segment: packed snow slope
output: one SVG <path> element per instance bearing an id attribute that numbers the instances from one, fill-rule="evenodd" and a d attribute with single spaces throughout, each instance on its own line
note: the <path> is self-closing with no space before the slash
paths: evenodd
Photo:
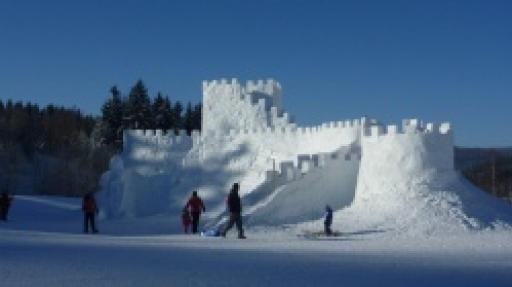
<path id="1" fill-rule="evenodd" d="M 419 129 L 407 130 L 403 133 L 394 133 L 392 127 L 386 132 L 379 127 L 372 128 L 369 135 L 363 136 L 361 141 L 363 153 L 357 180 L 357 186 L 354 200 L 349 207 L 336 212 L 334 223 L 335 229 L 350 231 L 371 230 L 388 231 L 409 236 L 418 236 L 450 234 L 472 230 L 493 229 L 509 229 L 512 221 L 512 209 L 510 205 L 489 195 L 475 187 L 453 169 L 453 149 L 451 133 L 448 126 L 440 126 L 440 134 Z"/>
<path id="2" fill-rule="evenodd" d="M 12 287 L 37 286 L 47 287 L 74 286 L 229 286 L 310 286 L 325 285 L 340 286 L 509 286 L 511 279 L 512 245 L 509 231 L 489 231 L 411 239 L 390 237 L 391 233 L 368 233 L 344 232 L 341 237 L 312 240 L 296 236 L 290 229 L 276 228 L 252 228 L 248 230 L 248 240 L 237 240 L 230 234 L 227 239 L 186 235 L 140 235 L 135 232 L 150 222 L 146 218 L 132 218 L 129 225 L 113 220 L 100 221 L 100 234 L 81 234 L 82 224 L 79 199 L 43 197 L 18 197 L 14 198 L 9 222 L 0 222 L 0 285 Z M 169 217 L 167 222 L 160 222 L 160 226 L 174 225 Z"/>
<path id="3" fill-rule="evenodd" d="M 300 127 L 293 123 L 290 116 L 282 111 L 282 87 L 274 80 L 250 82 L 244 87 L 235 80 L 203 82 L 203 134 L 195 131 L 189 136 L 184 132 L 143 130 L 125 131 L 122 153 L 112 159 L 110 170 L 103 176 L 100 197 L 103 217 L 121 219 L 169 216 L 178 216 L 191 192 L 197 190 L 206 203 L 207 212 L 203 217 L 204 228 L 222 225 L 226 218 L 225 199 L 232 184 L 240 181 L 245 223 L 251 226 L 277 226 L 294 224 L 298 228 L 321 229 L 323 210 L 327 204 L 336 209 L 334 225 L 336 229 L 358 232 L 375 231 L 391 232 L 396 235 L 415 236 L 435 235 L 487 229 L 509 229 L 512 222 L 512 208 L 505 203 L 490 197 L 467 182 L 453 169 L 453 131 L 449 123 L 435 124 L 412 119 L 404 120 L 401 125 L 384 125 L 370 118 L 325 123 L 315 127 Z"/>

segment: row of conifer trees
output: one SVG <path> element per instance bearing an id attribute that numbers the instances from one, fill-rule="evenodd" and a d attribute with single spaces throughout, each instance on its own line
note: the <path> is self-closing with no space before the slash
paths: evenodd
<path id="1" fill-rule="evenodd" d="M 76 107 L 69 108 L 51 104 L 43 107 L 33 103 L 0 99 L 0 190 L 6 189 L 12 193 L 33 193 L 40 194 L 77 195 L 97 191 L 100 177 L 108 168 L 109 161 L 114 154 L 120 151 L 122 144 L 122 131 L 126 128 L 175 130 L 184 129 L 189 131 L 201 128 L 201 105 L 189 103 L 184 105 L 178 101 L 171 102 L 170 98 L 159 93 L 154 97 L 150 97 L 144 83 L 139 80 L 130 90 L 127 95 L 123 95 L 116 86 L 112 87 L 102 107 L 99 115 L 85 115 Z"/>
<path id="2" fill-rule="evenodd" d="M 179 101 L 172 103 L 168 96 L 164 96 L 159 92 L 154 99 L 151 99 L 143 82 L 140 79 L 131 89 L 127 96 L 123 96 L 116 86 L 112 87 L 110 91 L 110 96 L 102 107 L 102 118 L 105 144 L 113 145 L 119 148 L 122 140 L 122 131 L 125 129 L 147 129 L 176 130 L 185 129 L 189 134 L 193 130 L 201 130 L 201 104 L 192 105 L 190 101 L 185 106 Z"/>

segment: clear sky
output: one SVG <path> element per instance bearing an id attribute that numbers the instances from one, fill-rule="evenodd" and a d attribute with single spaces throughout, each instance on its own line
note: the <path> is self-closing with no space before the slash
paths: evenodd
<path id="1" fill-rule="evenodd" d="M 126 94 L 139 77 L 145 81 L 152 96 L 159 90 L 176 100 L 197 102 L 201 99 L 201 80 L 236 77 L 242 80 L 273 77 L 282 83 L 284 91 L 284 106 L 300 124 L 312 124 L 367 115 L 389 123 L 405 117 L 417 117 L 430 121 L 451 121 L 454 125 L 457 144 L 467 146 L 512 146 L 512 1 L 239 1 L 50 1 L 5 0 L 0 2 L 0 98 L 35 102 L 44 105 L 51 103 L 77 107 L 88 113 L 98 114 L 111 86 L 115 84 Z"/>

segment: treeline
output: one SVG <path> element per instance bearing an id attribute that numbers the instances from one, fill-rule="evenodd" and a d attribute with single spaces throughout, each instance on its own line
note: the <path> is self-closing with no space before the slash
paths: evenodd
<path id="1" fill-rule="evenodd" d="M 462 168 L 462 172 L 467 179 L 482 189 L 497 197 L 505 199 L 512 203 L 512 154 L 509 150 L 481 149 L 473 149 L 471 152 L 477 160 L 470 164 L 466 163 L 465 167 Z M 463 151 L 455 151 L 459 154 L 463 153 Z"/>
<path id="2" fill-rule="evenodd" d="M 91 190 L 97 185 L 92 182 L 100 176 L 94 171 L 105 170 L 105 162 L 98 159 L 99 154 L 91 149 L 91 136 L 97 121 L 91 116 L 83 115 L 77 108 L 67 108 L 51 105 L 41 108 L 37 104 L 17 102 L 13 103 L 10 99 L 5 102 L 0 99 L 0 188 L 13 192 L 52 194 L 68 194 L 78 190 Z"/>
<path id="3" fill-rule="evenodd" d="M 192 130 L 201 130 L 201 104 L 192 105 L 189 101 L 185 106 L 179 101 L 172 103 L 168 96 L 163 96 L 159 91 L 153 100 L 149 97 L 147 89 L 140 79 L 131 89 L 127 96 L 122 96 L 120 90 L 115 86 L 110 89 L 110 98 L 102 105 L 102 127 L 104 138 L 104 144 L 111 145 L 118 149 L 121 147 L 122 139 L 122 131 L 125 129 L 151 129 L 172 130 L 177 131 L 181 129 L 185 129 L 189 135 Z"/>
<path id="4" fill-rule="evenodd" d="M 184 106 L 178 101 L 173 103 L 168 97 L 158 93 L 154 98 L 150 98 L 142 81 L 138 81 L 131 89 L 127 96 L 123 96 L 116 86 L 111 89 L 101 110 L 101 116 L 84 115 L 79 109 L 52 105 L 41 107 L 30 102 L 26 103 L 0 99 L 0 191 L 6 189 L 12 193 L 56 194 L 74 196 L 97 191 L 101 175 L 107 170 L 110 158 L 122 148 L 122 130 L 128 128 L 176 130 L 183 129 L 189 131 L 201 128 L 201 105 L 188 103 Z"/>

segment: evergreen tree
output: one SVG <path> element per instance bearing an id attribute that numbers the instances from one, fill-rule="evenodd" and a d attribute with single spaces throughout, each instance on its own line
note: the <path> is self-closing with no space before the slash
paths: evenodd
<path id="1" fill-rule="evenodd" d="M 167 95 L 164 99 L 164 120 L 165 118 L 164 125 L 164 129 L 166 130 L 170 130 L 174 128 L 173 115 L 173 109 L 172 104 L 168 96 Z"/>
<path id="2" fill-rule="evenodd" d="M 201 130 L 202 122 L 202 105 L 199 103 L 194 106 L 193 115 L 193 129 L 196 130 Z"/>
<path id="3" fill-rule="evenodd" d="M 177 130 L 179 130 L 183 128 L 183 121 L 182 117 L 183 107 L 181 103 L 182 102 L 177 101 L 172 110 L 173 111 L 172 116 L 172 121 L 174 125 L 174 129 Z"/>
<path id="4" fill-rule="evenodd" d="M 1 99 L 0 100 L 0 134 L 5 135 L 8 126 L 5 120 L 6 112 L 5 106 Z"/>
<path id="5" fill-rule="evenodd" d="M 111 93 L 111 98 L 106 101 L 102 108 L 102 121 L 106 123 L 107 126 L 104 130 L 105 133 L 104 138 L 106 144 L 112 144 L 118 149 L 121 145 L 122 140 L 123 120 L 123 104 L 120 92 L 116 86 L 113 86 L 110 91 Z"/>
<path id="6" fill-rule="evenodd" d="M 188 132 L 186 133 L 190 135 L 190 134 L 194 127 L 193 126 L 194 122 L 193 121 L 193 113 L 192 104 L 189 102 L 188 101 L 186 108 L 183 121 L 183 128 Z"/>
<path id="7" fill-rule="evenodd" d="M 151 105 L 147 90 L 142 80 L 139 80 L 131 90 L 128 99 L 126 106 L 125 113 L 126 111 L 125 117 L 127 121 L 129 128 L 134 129 L 149 129 L 153 127 L 151 111 Z"/>
<path id="8" fill-rule="evenodd" d="M 167 130 L 171 128 L 170 121 L 171 123 L 171 111 L 170 102 L 167 96 L 165 99 L 159 91 L 153 103 L 152 109 L 154 121 L 154 125 L 155 129 Z"/>
<path id="9" fill-rule="evenodd" d="M 10 99 L 8 100 L 7 101 L 7 102 L 5 106 L 5 115 L 7 120 L 9 119 L 13 111 L 14 104 L 13 103 L 11 99 Z"/>

